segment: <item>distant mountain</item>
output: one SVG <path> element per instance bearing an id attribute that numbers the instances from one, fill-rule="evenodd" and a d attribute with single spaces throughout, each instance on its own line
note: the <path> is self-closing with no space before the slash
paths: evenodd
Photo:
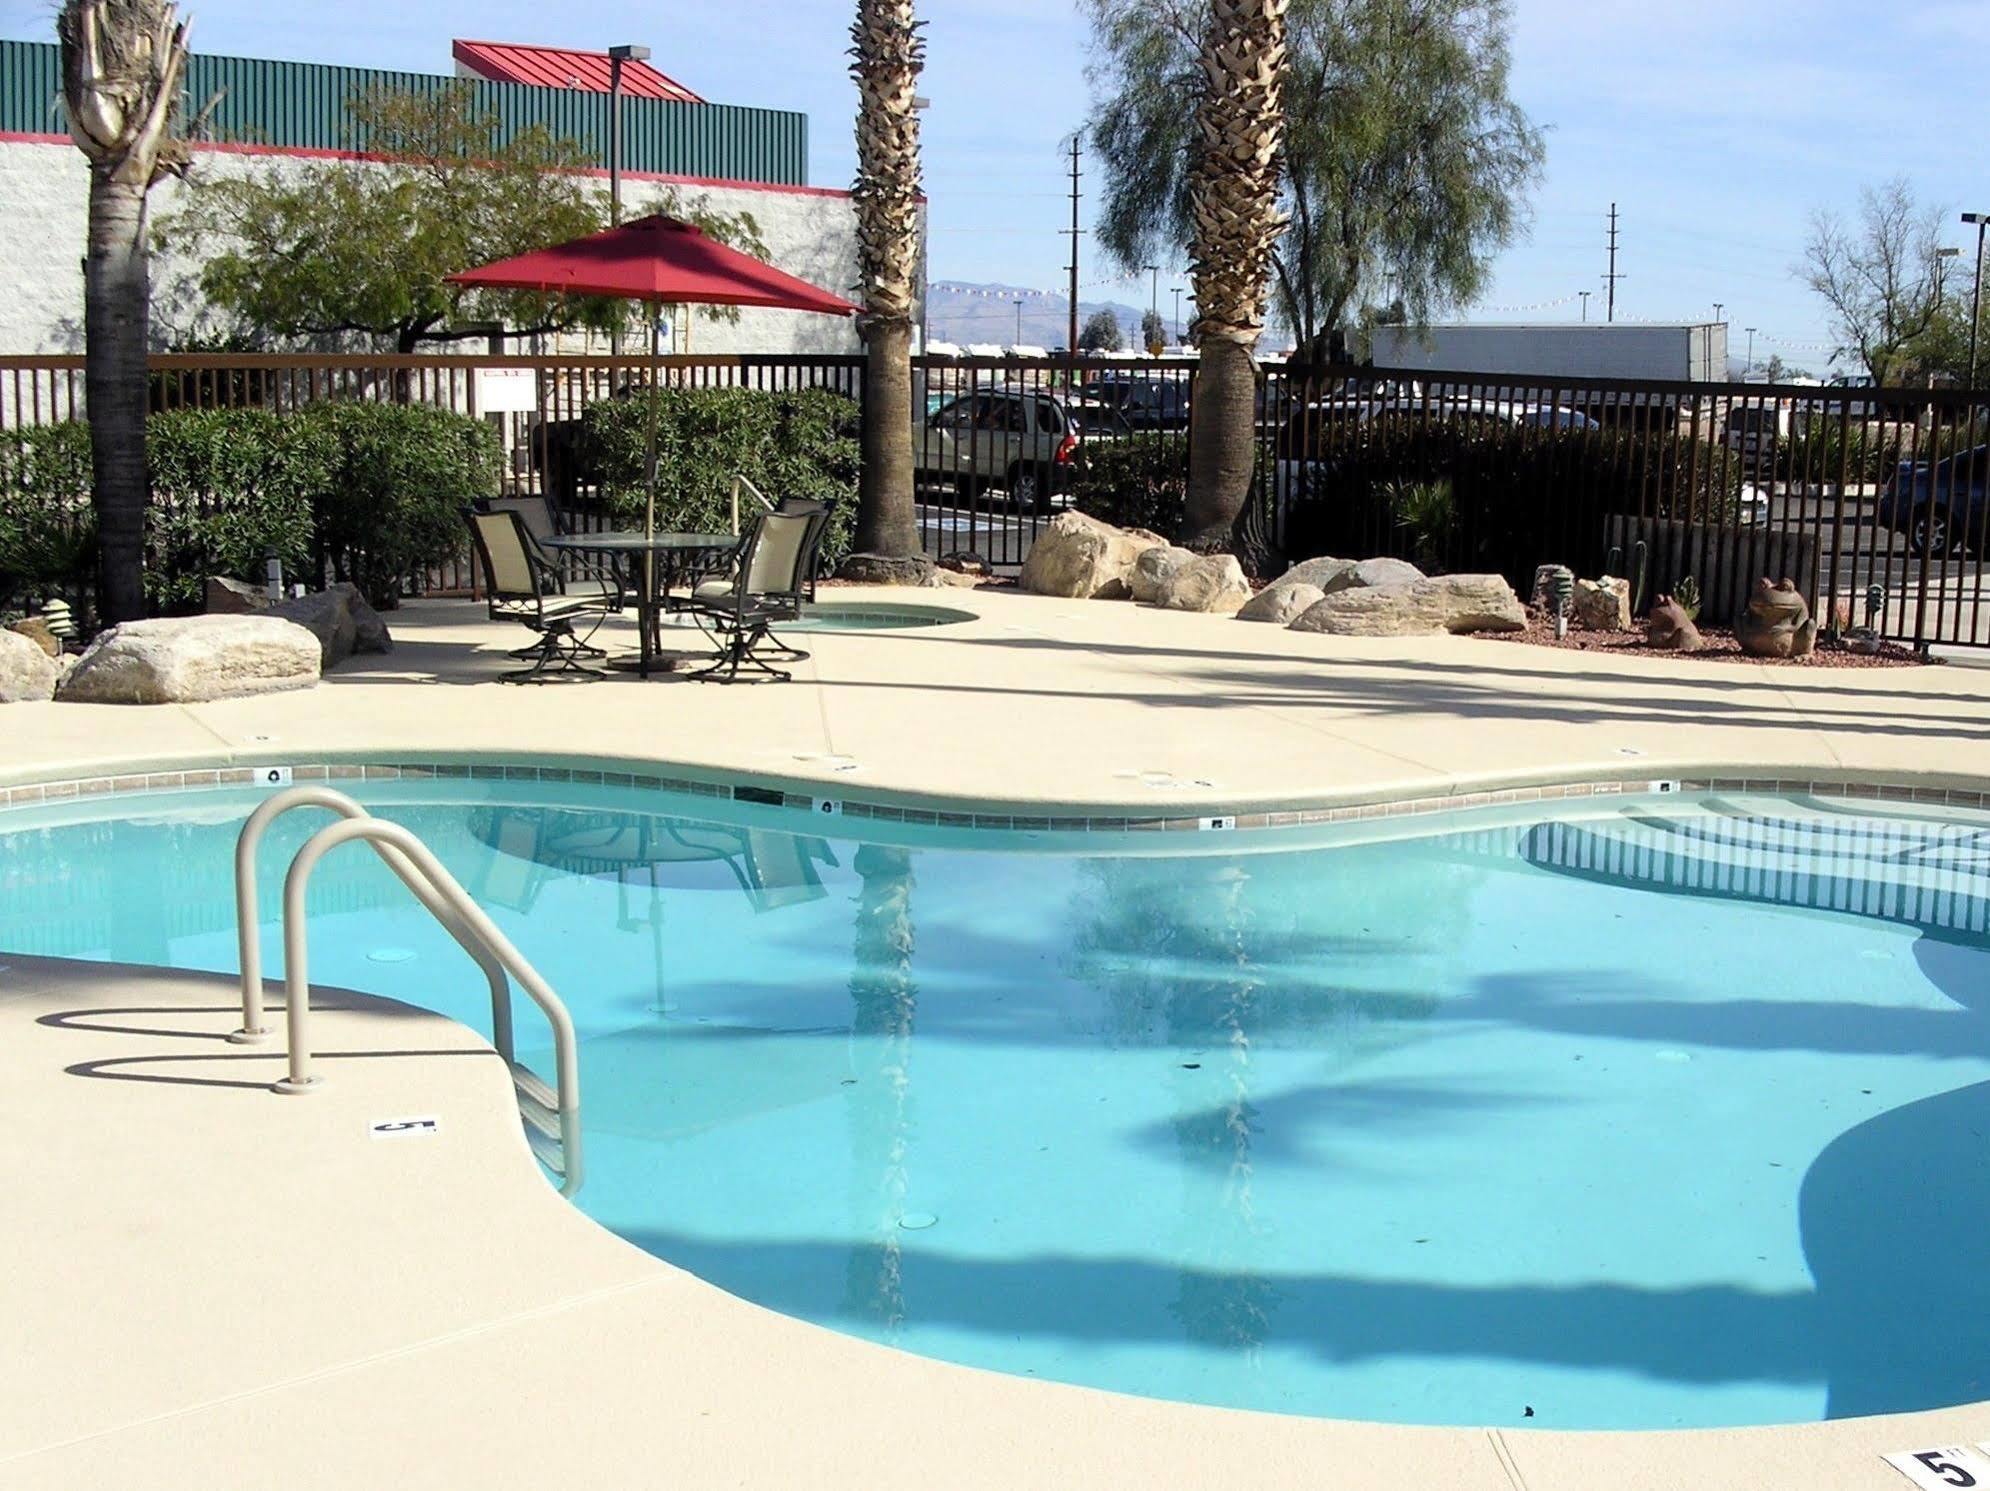
<path id="1" fill-rule="evenodd" d="M 1064 297 L 1012 285 L 934 281 L 928 287 L 927 312 L 930 339 L 964 345 L 972 343 L 1021 344 L 1052 348 L 1064 346 L 1068 337 L 1068 302 Z M 1138 306 L 1112 301 L 1080 300 L 1079 327 L 1094 313 L 1105 308 L 1114 311 L 1129 348 L 1138 335 L 1144 311 Z M 1022 299 L 1021 336 L 1017 338 L 1017 299 Z"/>

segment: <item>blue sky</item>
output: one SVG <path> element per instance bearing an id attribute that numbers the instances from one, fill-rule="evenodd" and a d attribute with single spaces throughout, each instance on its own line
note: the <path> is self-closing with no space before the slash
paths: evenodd
<path id="1" fill-rule="evenodd" d="M 1859 185 L 1903 173 L 1927 200 L 1990 211 L 1990 159 L 1972 78 L 1990 53 L 1990 0 L 1672 0 L 1515 0 L 1515 97 L 1549 133 L 1547 173 L 1533 200 L 1532 234 L 1505 254 L 1475 319 L 1576 319 L 1576 292 L 1603 288 L 1605 215 L 1613 198 L 1622 211 L 1621 318 L 1700 319 L 1724 302 L 1739 354 L 1745 326 L 1758 326 L 1757 352 L 1815 364 L 1826 329 L 1820 309 L 1790 275 L 1812 207 L 1854 203 Z M 844 186 L 851 175 L 854 90 L 844 71 L 849 5 L 836 0 L 601 0 L 550 8 L 540 0 L 344 0 L 325 6 L 264 0 L 191 0 L 202 50 L 447 72 L 451 36 L 596 46 L 627 40 L 652 45 L 658 64 L 713 100 L 802 109 L 811 116 L 813 182 Z M 1067 251 L 1059 143 L 1086 120 L 1086 35 L 1069 0 L 928 0 L 927 153 L 935 278 L 1000 281 L 1059 291 Z M 51 36 L 49 0 L 0 0 L 0 33 Z M 1087 297 L 1146 301 L 1147 277 L 1110 284 L 1111 268 L 1086 270 Z M 1162 276 L 1163 310 L 1180 277 Z"/>

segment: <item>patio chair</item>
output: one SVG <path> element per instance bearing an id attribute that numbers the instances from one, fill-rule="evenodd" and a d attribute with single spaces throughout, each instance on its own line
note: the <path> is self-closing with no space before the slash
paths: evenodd
<path id="1" fill-rule="evenodd" d="M 479 513 L 516 512 L 523 522 L 531 549 L 544 563 L 560 594 L 593 597 L 622 596 L 623 588 L 611 567 L 576 554 L 562 554 L 550 548 L 546 542 L 561 533 L 551 502 L 542 495 L 530 494 L 521 496 L 477 499 L 473 505 Z"/>
<path id="2" fill-rule="evenodd" d="M 772 653 L 787 661 L 804 660 L 809 654 L 780 641 L 771 631 L 772 625 L 800 617 L 807 582 L 829 513 L 821 504 L 795 502 L 783 509 L 761 514 L 751 524 L 741 546 L 737 572 L 730 581 L 710 581 L 696 588 L 685 610 L 718 643 L 719 659 L 710 667 L 690 675 L 703 681 L 737 682 L 743 669 L 776 681 L 791 681 L 791 675 L 771 665 L 764 653 Z"/>
<path id="3" fill-rule="evenodd" d="M 505 682 L 575 681 L 605 676 L 601 670 L 587 665 L 586 658 L 606 655 L 588 642 L 607 616 L 622 609 L 623 598 L 618 586 L 612 595 L 579 595 L 562 593 L 554 572 L 532 542 L 524 521 L 515 511 L 481 512 L 471 509 L 465 516 L 486 581 L 491 619 L 518 621 L 540 635 L 537 644 L 512 655 L 529 659 L 533 666 L 504 675 Z M 587 624 L 585 637 L 575 629 Z"/>

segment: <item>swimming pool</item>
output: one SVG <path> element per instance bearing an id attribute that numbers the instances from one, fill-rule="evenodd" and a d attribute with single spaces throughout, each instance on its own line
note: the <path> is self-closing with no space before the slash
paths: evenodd
<path id="1" fill-rule="evenodd" d="M 1609 800 L 1287 833 L 1033 836 L 820 823 L 778 809 L 575 783 L 457 780 L 354 785 L 355 795 L 419 833 L 564 995 L 579 1026 L 589 1179 L 577 1202 L 606 1226 L 748 1300 L 905 1349 L 1011 1372 L 1209 1403 L 1395 1422 L 1639 1428 L 1789 1421 L 1935 1406 L 1990 1397 L 1983 1237 L 1990 1234 L 1990 816 L 1774 797 Z M 0 950 L 228 971 L 234 966 L 229 856 L 253 796 L 208 792 L 98 800 L 0 814 Z M 314 979 L 409 999 L 485 1028 L 489 1008 L 461 954 L 362 850 L 340 850 L 313 882 Z M 273 909 L 281 866 L 314 824 L 298 813 L 271 833 L 261 904 Z M 521 1000 L 521 1044 L 540 1028 Z"/>

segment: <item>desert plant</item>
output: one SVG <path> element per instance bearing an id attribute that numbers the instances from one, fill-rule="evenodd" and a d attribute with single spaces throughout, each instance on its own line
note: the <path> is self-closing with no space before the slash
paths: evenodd
<path id="1" fill-rule="evenodd" d="M 88 426 L 78 421 L 19 428 L 0 434 L 0 607 L 22 610 L 51 595 L 78 596 L 88 588 L 97 553 L 96 522 L 91 502 L 92 454 Z"/>
<path id="2" fill-rule="evenodd" d="M 1140 528 L 1166 535 L 1175 532 L 1182 522 L 1187 484 L 1187 436 L 1173 433 L 1151 437 L 1087 444 L 1073 487 L 1073 504 L 1078 511 L 1116 526 Z"/>
<path id="3" fill-rule="evenodd" d="M 1702 606 L 1702 597 L 1699 585 L 1695 577 L 1688 575 L 1681 578 L 1672 591 L 1673 597 L 1689 620 L 1697 620 Z"/>
<path id="4" fill-rule="evenodd" d="M 1440 571 L 1450 550 L 1457 523 L 1457 511 L 1453 486 L 1448 478 L 1428 481 L 1388 481 L 1375 496 L 1392 511 L 1395 526 L 1406 534 L 1411 559 L 1427 572 Z"/>

